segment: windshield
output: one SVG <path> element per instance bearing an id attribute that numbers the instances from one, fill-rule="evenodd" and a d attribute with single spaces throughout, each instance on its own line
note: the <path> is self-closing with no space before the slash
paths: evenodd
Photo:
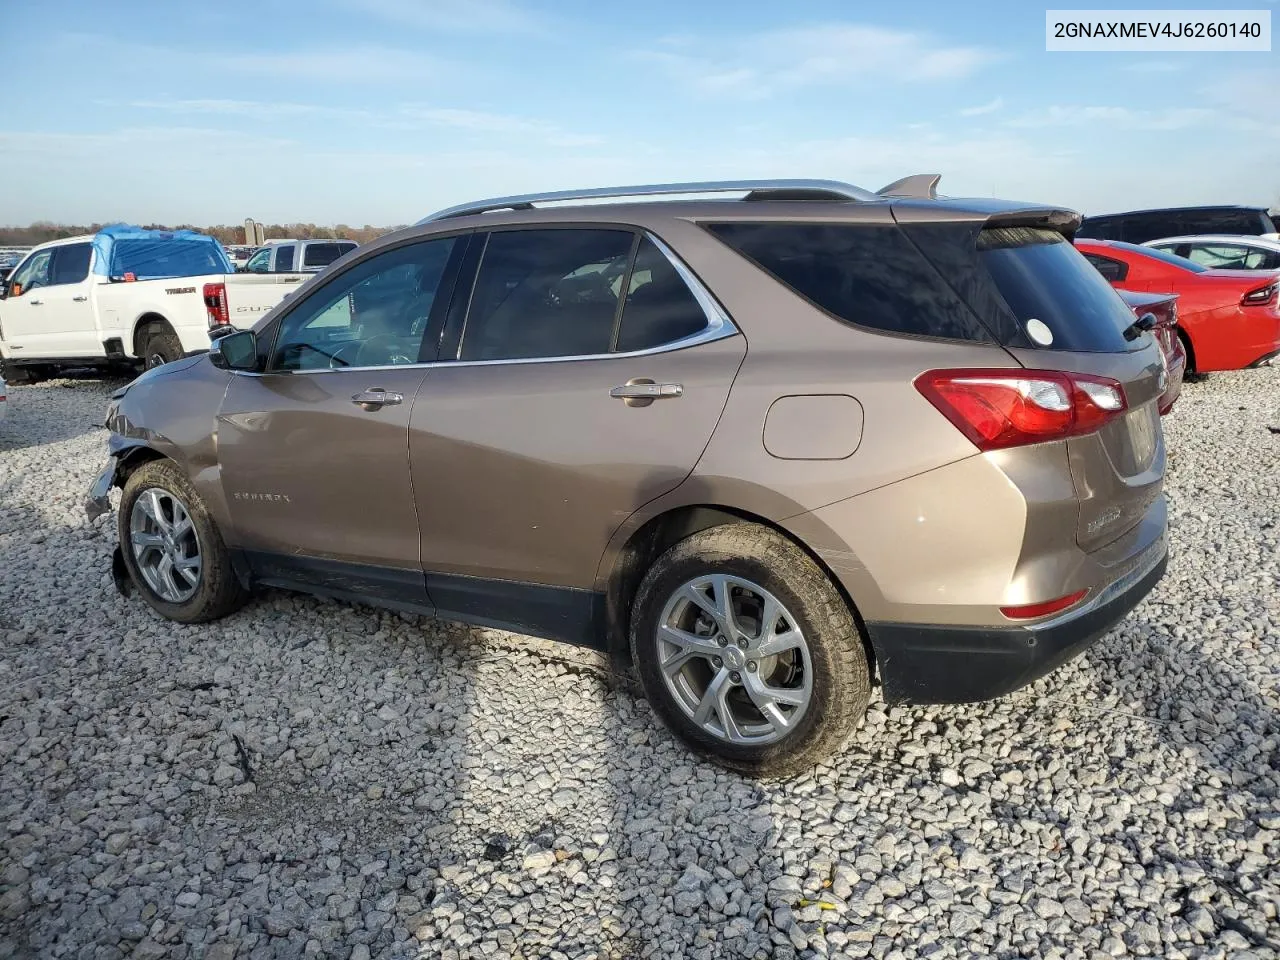
<path id="1" fill-rule="evenodd" d="M 979 256 L 1003 298 L 1017 318 L 1029 340 L 1038 347 L 1059 350 L 1093 352 L 1122 352 L 1135 348 L 1122 334 L 1133 321 L 1133 314 L 1100 273 L 1057 231 L 1026 227 L 1003 227 L 982 229 L 978 239 Z"/>
<path id="2" fill-rule="evenodd" d="M 114 241 L 109 275 L 118 278 L 130 273 L 138 280 L 232 273 L 233 269 L 222 249 L 214 241 L 177 239 L 126 239 Z"/>

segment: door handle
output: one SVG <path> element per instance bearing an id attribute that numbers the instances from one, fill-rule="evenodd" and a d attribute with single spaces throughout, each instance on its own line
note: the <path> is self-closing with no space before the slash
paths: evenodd
<path id="1" fill-rule="evenodd" d="M 43 305 L 43 301 L 34 299 L 29 301 L 28 301 L 30 305 L 35 306 Z"/>
<path id="2" fill-rule="evenodd" d="M 403 395 L 395 392 L 389 392 L 381 388 L 370 388 L 362 392 L 353 395 L 351 399 L 353 403 L 368 408 L 379 408 L 384 405 L 395 405 L 403 402 Z"/>
<path id="3" fill-rule="evenodd" d="M 86 295 L 77 295 L 72 297 L 73 302 L 84 302 L 88 299 Z"/>
<path id="4" fill-rule="evenodd" d="M 645 406 L 657 399 L 677 398 L 683 395 L 683 385 L 676 383 L 657 383 L 644 378 L 636 378 L 623 385 L 613 387 L 610 391 L 610 397 L 622 399 L 630 406 Z"/>

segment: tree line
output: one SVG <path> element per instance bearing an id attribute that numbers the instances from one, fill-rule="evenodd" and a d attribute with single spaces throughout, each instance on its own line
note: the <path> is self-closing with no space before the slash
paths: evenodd
<path id="1" fill-rule="evenodd" d="M 397 228 L 370 225 L 354 226 L 343 224 L 329 226 L 298 222 L 294 223 L 264 225 L 266 239 L 349 239 L 363 244 Z M 94 233 L 106 224 L 70 225 L 39 221 L 26 226 L 0 227 L 0 246 L 33 246 L 53 240 Z M 246 244 L 244 225 L 220 225 L 212 226 L 145 224 L 144 229 L 167 230 L 188 229 L 213 236 L 226 246 Z"/>

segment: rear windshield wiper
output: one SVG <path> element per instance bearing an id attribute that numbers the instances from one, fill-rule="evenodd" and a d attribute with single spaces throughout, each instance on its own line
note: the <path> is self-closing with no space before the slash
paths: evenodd
<path id="1" fill-rule="evenodd" d="M 1147 312 L 1138 318 L 1123 331 L 1123 336 L 1126 341 L 1132 341 L 1137 339 L 1142 333 L 1147 332 L 1155 328 L 1158 323 L 1157 317 L 1152 312 Z"/>

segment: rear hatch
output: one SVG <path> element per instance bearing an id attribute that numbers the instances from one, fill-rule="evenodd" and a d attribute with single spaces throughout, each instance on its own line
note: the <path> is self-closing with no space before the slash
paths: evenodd
<path id="1" fill-rule="evenodd" d="M 1077 543 L 1086 550 L 1100 549 L 1138 524 L 1162 489 L 1164 453 L 1158 403 L 1168 378 L 1163 353 L 1154 335 L 1133 328 L 1136 317 L 1119 295 L 1058 230 L 1044 222 L 992 220 L 983 225 L 972 240 L 977 256 L 970 269 L 960 272 L 957 288 L 989 326 L 997 339 L 1024 367 L 1115 380 L 1124 396 L 1124 407 L 1095 431 L 1065 440 L 1069 466 L 1078 501 Z M 946 275 L 957 275 L 954 249 L 943 265 L 929 248 L 937 238 L 905 226 Z"/>

